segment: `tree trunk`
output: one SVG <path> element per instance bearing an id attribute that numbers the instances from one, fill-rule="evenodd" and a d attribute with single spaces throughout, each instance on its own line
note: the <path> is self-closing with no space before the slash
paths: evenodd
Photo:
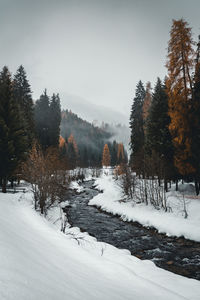
<path id="1" fill-rule="evenodd" d="M 178 191 L 178 180 L 176 180 L 176 191 Z"/>
<path id="2" fill-rule="evenodd" d="M 198 181 L 195 177 L 195 185 L 196 195 L 199 195 L 199 186 Z"/>
<path id="3" fill-rule="evenodd" d="M 2 180 L 2 192 L 5 193 L 7 192 L 6 187 L 7 180 L 8 179 L 4 178 Z"/>
<path id="4" fill-rule="evenodd" d="M 166 183 L 168 183 L 166 179 L 164 179 L 164 186 L 165 192 L 168 192 L 168 184 Z"/>
<path id="5" fill-rule="evenodd" d="M 14 188 L 14 181 L 15 180 L 11 179 L 11 188 Z"/>

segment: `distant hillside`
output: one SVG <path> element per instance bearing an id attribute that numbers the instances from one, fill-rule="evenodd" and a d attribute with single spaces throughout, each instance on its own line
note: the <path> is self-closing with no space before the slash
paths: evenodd
<path id="1" fill-rule="evenodd" d="M 93 125 L 90 123 L 82 119 L 75 114 L 70 111 L 66 110 L 62 112 L 61 127 L 61 136 L 67 141 L 72 134 L 78 147 L 80 161 L 87 166 L 90 165 L 101 165 L 103 147 L 106 142 L 111 138 L 112 134 L 103 129 Z"/>
<path id="2" fill-rule="evenodd" d="M 114 109 L 113 109 L 99 105 L 92 103 L 81 97 L 75 95 L 67 94 L 62 94 L 61 92 L 61 104 L 63 109 L 69 109 L 80 116 L 80 117 L 89 121 L 90 122 L 94 122 L 92 121 L 97 120 L 99 124 L 100 123 L 103 122 L 116 124 L 120 123 L 123 124 L 128 125 L 129 121 L 129 116 L 125 115 L 124 112 L 119 112 Z"/>
<path id="3" fill-rule="evenodd" d="M 112 134 L 102 128 L 95 126 L 87 121 L 86 121 L 79 117 L 77 115 L 70 111 L 66 110 L 67 111 L 62 111 L 61 128 L 61 135 L 67 140 L 71 134 L 73 135 L 78 145 L 79 144 L 85 144 L 89 145 L 94 148 L 98 147 L 99 142 L 104 142 L 107 140 L 111 138 Z"/>

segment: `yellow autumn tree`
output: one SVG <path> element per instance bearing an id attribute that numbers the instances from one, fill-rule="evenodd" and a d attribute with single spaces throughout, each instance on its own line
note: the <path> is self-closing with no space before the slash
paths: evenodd
<path id="1" fill-rule="evenodd" d="M 170 133 L 171 133 L 175 151 L 174 158 L 174 162 L 179 172 L 183 175 L 194 173 L 194 168 L 190 163 L 192 154 L 191 151 L 191 131 L 190 126 L 191 122 L 190 117 L 190 109 L 192 98 L 192 82 L 190 73 L 193 67 L 194 60 L 193 59 L 193 44 L 191 29 L 186 21 L 181 19 L 179 20 L 173 20 L 172 27 L 170 33 L 170 39 L 168 45 L 168 57 L 166 65 L 168 69 L 168 77 L 166 83 L 168 96 L 169 114 L 171 121 L 169 127 Z"/>
<path id="2" fill-rule="evenodd" d="M 103 150 L 102 161 L 102 166 L 110 166 L 110 162 L 111 160 L 109 148 L 107 144 L 106 143 Z"/>
<path id="3" fill-rule="evenodd" d="M 59 138 L 59 148 L 63 148 L 64 147 L 66 142 L 65 143 L 65 139 L 61 136 Z"/>

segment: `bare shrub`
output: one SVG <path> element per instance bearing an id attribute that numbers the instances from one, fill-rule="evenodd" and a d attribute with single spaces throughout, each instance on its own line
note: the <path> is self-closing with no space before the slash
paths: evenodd
<path id="1" fill-rule="evenodd" d="M 40 209 L 41 214 L 46 215 L 48 209 L 56 200 L 60 200 L 64 194 L 68 186 L 68 180 L 66 175 L 66 171 L 63 167 L 62 162 L 59 158 L 58 150 L 54 148 L 48 148 L 44 154 L 40 147 L 37 143 L 34 143 L 33 147 L 28 159 L 22 166 L 22 178 L 31 184 L 33 194 L 34 198 L 34 203 L 35 209 Z"/>

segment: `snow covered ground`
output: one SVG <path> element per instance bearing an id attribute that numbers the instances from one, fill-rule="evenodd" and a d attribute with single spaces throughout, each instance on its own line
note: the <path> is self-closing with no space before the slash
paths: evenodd
<path id="1" fill-rule="evenodd" d="M 186 220 L 183 215 L 183 207 L 182 196 L 179 192 L 175 192 L 175 187 L 172 187 L 171 191 L 167 193 L 167 205 L 171 207 L 172 212 L 165 212 L 162 210 L 157 210 L 151 206 L 147 206 L 144 204 L 135 204 L 133 200 L 122 202 L 123 196 L 121 192 L 121 189 L 116 181 L 114 180 L 112 175 L 104 172 L 101 177 L 96 179 L 96 184 L 99 189 L 104 191 L 89 201 L 89 204 L 99 207 L 103 210 L 110 213 L 121 216 L 122 219 L 128 221 L 136 221 L 148 227 L 153 226 L 161 233 L 165 233 L 170 236 L 176 236 L 178 237 L 183 236 L 191 240 L 200 241 L 200 199 L 193 196 L 193 186 L 190 184 L 180 184 L 179 186 L 180 190 L 185 192 L 186 205 L 188 214 L 188 218 Z"/>
<path id="2" fill-rule="evenodd" d="M 135 257 L 131 256 L 127 250 L 119 250 L 112 246 L 104 243 L 100 243 L 88 235 L 80 233 L 79 229 L 75 228 L 67 230 L 66 234 L 61 233 L 57 227 L 34 211 L 31 202 L 30 193 L 0 194 L 0 299 L 4 300 L 61 300 L 65 299 L 76 300 L 109 300 L 114 299 L 129 300 L 174 300 L 179 299 L 198 300 L 200 293 L 200 282 L 195 280 L 176 275 L 158 268 L 151 261 L 142 261 Z"/>

